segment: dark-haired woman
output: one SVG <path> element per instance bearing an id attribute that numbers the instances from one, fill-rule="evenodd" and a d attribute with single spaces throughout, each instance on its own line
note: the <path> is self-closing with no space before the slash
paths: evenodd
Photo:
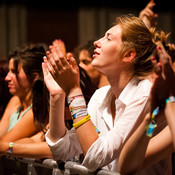
<path id="1" fill-rule="evenodd" d="M 11 141 L 11 142 L 27 137 L 34 135 L 37 131 L 34 122 L 34 117 L 32 108 L 33 102 L 32 103 L 34 87 L 36 87 L 35 82 L 40 80 L 43 76 L 42 74 L 42 70 L 41 66 L 45 52 L 44 48 L 38 44 L 29 44 L 19 48 L 10 53 L 9 58 L 9 71 L 5 78 L 8 84 L 9 91 L 13 96 L 8 103 L 4 113 L 0 122 L 0 136 L 2 141 Z"/>

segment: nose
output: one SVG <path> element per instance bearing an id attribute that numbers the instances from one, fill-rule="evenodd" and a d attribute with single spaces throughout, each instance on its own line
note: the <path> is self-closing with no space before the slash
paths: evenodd
<path id="1" fill-rule="evenodd" d="M 79 66 L 84 69 L 85 66 L 82 61 L 80 61 Z"/>
<path id="2" fill-rule="evenodd" d="M 97 47 L 98 47 L 99 43 L 99 40 L 97 40 L 94 42 L 94 46 Z"/>
<path id="3" fill-rule="evenodd" d="M 11 80 L 10 71 L 9 71 L 6 76 L 5 79 L 5 81 L 10 81 Z"/>

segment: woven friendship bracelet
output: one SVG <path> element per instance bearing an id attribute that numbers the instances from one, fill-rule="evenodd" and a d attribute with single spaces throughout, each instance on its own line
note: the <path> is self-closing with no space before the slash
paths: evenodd
<path id="1" fill-rule="evenodd" d="M 68 98 L 69 107 L 71 114 L 73 118 L 73 119 L 77 119 L 76 118 L 88 115 L 86 106 L 86 102 L 83 95 L 79 95 L 77 96 L 73 96 L 75 97 Z"/>
<path id="2" fill-rule="evenodd" d="M 167 104 L 173 102 L 175 102 L 175 97 L 173 96 L 171 96 L 165 100 L 166 105 Z"/>
<path id="3" fill-rule="evenodd" d="M 9 155 L 11 158 L 13 151 L 13 142 L 10 142 L 9 145 L 9 150 L 8 148 Z"/>
<path id="4" fill-rule="evenodd" d="M 81 98 L 84 97 L 82 94 L 80 95 L 74 96 L 67 99 L 68 104 L 70 104 L 73 100 L 77 98 Z"/>

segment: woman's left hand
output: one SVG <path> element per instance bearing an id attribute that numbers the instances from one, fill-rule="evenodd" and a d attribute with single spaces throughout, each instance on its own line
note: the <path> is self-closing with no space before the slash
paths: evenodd
<path id="1" fill-rule="evenodd" d="M 67 58 L 64 56 L 59 47 L 55 46 L 50 46 L 49 48 L 52 55 L 53 56 L 48 59 L 49 64 L 51 65 L 52 69 L 49 70 L 51 74 L 60 87 L 64 90 L 67 95 L 71 93 L 71 91 L 76 89 L 80 89 L 79 78 L 79 69 L 77 64 L 75 60 L 72 55 L 73 54 L 67 54 Z"/>

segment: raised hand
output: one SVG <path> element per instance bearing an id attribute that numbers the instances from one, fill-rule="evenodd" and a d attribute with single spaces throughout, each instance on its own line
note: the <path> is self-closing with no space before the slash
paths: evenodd
<path id="1" fill-rule="evenodd" d="M 63 93 L 63 91 L 56 81 L 54 79 L 50 73 L 48 69 L 52 70 L 51 69 L 51 66 L 49 64 L 47 60 L 47 59 L 46 55 L 43 59 L 45 61 L 42 63 L 42 67 L 44 78 L 45 83 L 50 93 L 50 95 L 55 95 L 59 93 Z"/>
<path id="2" fill-rule="evenodd" d="M 52 43 L 53 47 L 59 47 L 59 48 L 64 56 L 66 56 L 66 50 L 65 43 L 60 39 L 55 39 Z"/>
<path id="3" fill-rule="evenodd" d="M 159 43 L 157 47 L 157 52 L 159 57 L 159 61 L 157 64 L 157 62 L 154 58 L 153 62 L 155 70 L 155 71 L 157 75 L 156 79 L 152 88 L 151 94 L 152 106 L 152 111 L 158 106 L 160 106 L 164 104 L 166 98 L 167 98 L 170 96 L 175 96 L 175 76 L 174 72 L 172 68 L 172 63 L 171 58 L 167 53 L 165 49 L 161 43 Z"/>
<path id="4" fill-rule="evenodd" d="M 142 11 L 140 11 L 139 16 L 140 20 L 141 18 L 145 24 L 145 26 L 146 24 L 148 28 L 150 28 L 156 25 L 157 25 L 157 21 L 155 20 L 158 16 L 158 14 L 156 13 L 154 13 L 153 8 L 156 4 L 155 4 L 154 0 L 150 0 L 150 1 Z"/>
<path id="5" fill-rule="evenodd" d="M 79 69 L 75 60 L 72 56 L 71 54 L 67 54 L 67 59 L 64 55 L 58 46 L 49 46 L 50 52 L 47 52 L 48 61 L 50 66 L 49 69 L 48 69 L 54 79 L 65 92 L 67 95 L 74 89 L 80 89 L 79 78 Z"/>

